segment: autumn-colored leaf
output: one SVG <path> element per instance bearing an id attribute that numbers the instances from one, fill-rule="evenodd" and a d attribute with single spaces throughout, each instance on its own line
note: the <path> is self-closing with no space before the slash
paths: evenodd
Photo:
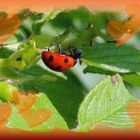
<path id="1" fill-rule="evenodd" d="M 8 16 L 0 16 L 0 44 L 2 44 L 6 41 L 11 37 L 12 37 L 15 32 L 16 32 L 20 25 L 20 20 L 18 16 L 16 15 L 10 15 Z"/>
<path id="2" fill-rule="evenodd" d="M 89 92 L 83 101 L 79 109 L 78 116 L 78 125 L 77 129 L 81 131 L 87 131 L 93 129 L 94 127 L 103 125 L 107 127 L 124 128 L 131 128 L 134 126 L 134 122 L 133 119 L 131 119 L 126 110 L 126 106 L 133 98 L 126 89 L 122 80 L 121 76 L 117 75 L 113 75 L 115 76 L 108 76 L 97 85 Z"/>
<path id="3" fill-rule="evenodd" d="M 0 104 L 0 126 L 2 124 L 8 119 L 12 112 L 11 108 L 8 104 L 4 103 L 2 104 Z"/>
<path id="4" fill-rule="evenodd" d="M 124 27 L 123 29 L 123 25 L 120 21 L 114 20 L 113 20 L 109 22 L 107 28 L 110 35 L 114 38 L 119 38 L 121 35 L 122 37 L 122 35 L 125 31 Z"/>
<path id="5" fill-rule="evenodd" d="M 118 46 L 126 42 L 134 36 L 138 30 L 138 27 L 136 22 L 134 21 L 122 22 L 117 20 L 113 20 L 109 22 L 107 26 L 108 33 L 109 33 L 116 42 L 117 47 Z"/>
<path id="6" fill-rule="evenodd" d="M 42 108 L 35 110 L 34 109 L 30 109 L 21 114 L 23 118 L 27 121 L 30 127 L 34 127 L 44 122 L 48 119 L 49 119 L 50 115 L 51 117 L 51 112 L 47 109 L 40 109 Z"/>
<path id="7" fill-rule="evenodd" d="M 128 5 L 125 9 L 126 12 L 130 18 L 134 21 L 138 23 L 139 26 L 140 24 L 140 14 L 139 13 L 140 5 L 136 4 L 130 4 L 132 5 Z"/>
<path id="8" fill-rule="evenodd" d="M 22 113 L 26 111 L 31 108 L 32 105 L 36 102 L 37 96 L 36 94 L 29 93 L 27 94 L 19 94 L 18 99 L 16 102 L 16 106 L 20 114 L 21 113 Z"/>
<path id="9" fill-rule="evenodd" d="M 134 101 L 136 102 L 132 102 L 128 103 L 127 110 L 127 111 L 129 115 L 130 117 L 131 115 L 131 117 L 135 122 L 136 123 L 135 126 L 136 128 L 140 128 L 140 102 Z"/>
<path id="10" fill-rule="evenodd" d="M 125 8 L 127 14 L 130 18 L 130 20 L 126 21 L 122 21 L 124 22 L 117 20 L 113 20 L 108 23 L 107 28 L 108 32 L 112 37 L 115 41 L 116 39 L 116 45 L 118 46 L 126 42 L 134 36 L 138 31 L 138 29 L 140 25 L 140 17 L 139 13 L 140 5 L 130 4 L 132 5 L 127 6 L 126 9 Z"/>

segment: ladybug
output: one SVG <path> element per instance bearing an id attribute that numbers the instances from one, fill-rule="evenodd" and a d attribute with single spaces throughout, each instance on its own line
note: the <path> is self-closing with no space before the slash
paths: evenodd
<path id="1" fill-rule="evenodd" d="M 82 53 L 78 50 L 73 50 L 73 53 L 72 50 L 70 55 L 67 55 L 62 52 L 62 50 L 60 44 L 58 45 L 59 53 L 51 52 L 49 50 L 47 51 L 43 51 L 42 54 L 42 59 L 45 65 L 51 69 L 55 71 L 60 72 L 66 71 L 72 67 L 76 64 L 78 59 L 80 58 L 81 54 Z"/>

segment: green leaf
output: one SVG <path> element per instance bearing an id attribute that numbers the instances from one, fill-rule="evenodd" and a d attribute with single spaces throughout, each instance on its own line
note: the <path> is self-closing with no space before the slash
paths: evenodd
<path id="1" fill-rule="evenodd" d="M 50 118 L 49 118 L 44 122 L 38 125 L 31 128 L 32 127 L 29 127 L 28 123 L 17 110 L 15 106 L 11 104 L 10 105 L 12 108 L 12 113 L 11 115 L 8 119 L 5 124 L 8 127 L 13 128 L 17 128 L 33 131 L 49 131 L 56 128 L 68 129 L 66 122 L 64 120 L 60 115 L 52 104 L 49 100 L 45 94 L 41 93 L 38 96 L 38 98 L 36 102 L 33 106 L 32 109 L 36 109 L 34 110 L 45 108 L 49 110 L 50 112 L 51 110 L 51 114 Z"/>
<path id="2" fill-rule="evenodd" d="M 67 28 L 71 26 L 74 30 L 78 32 L 82 32 L 86 29 L 88 25 L 92 20 L 92 15 L 91 11 L 90 11 L 85 7 L 81 6 L 83 7 L 76 8 L 78 9 L 70 10 L 64 10 L 56 15 L 52 20 L 49 20 L 49 25 L 51 25 L 54 29 L 55 30 L 60 34 L 59 30 L 56 29 L 61 29 L 63 30 L 63 31 L 67 29 Z"/>
<path id="3" fill-rule="evenodd" d="M 31 130 L 27 123 L 21 116 L 18 112 L 16 108 L 16 107 L 11 104 L 10 106 L 12 107 L 12 114 L 11 115 L 5 123 L 6 126 L 10 128 L 18 128 L 26 130 Z"/>
<path id="4" fill-rule="evenodd" d="M 112 77 L 110 76 L 108 76 L 93 89 L 91 90 L 82 103 L 79 109 L 78 116 L 78 120 L 79 126 L 78 124 L 78 129 L 85 131 L 86 131 L 100 124 L 106 124 L 112 127 L 116 127 L 118 128 L 122 127 L 127 128 L 125 127 L 130 127 L 134 126 L 134 121 L 129 117 L 127 112 L 126 109 L 128 102 L 132 101 L 132 97 L 125 88 L 122 80 L 120 76 L 118 75 L 116 75 Z"/>
<path id="5" fill-rule="evenodd" d="M 72 25 L 73 27 L 76 31 L 81 33 L 82 32 L 87 28 L 89 24 L 91 24 L 92 19 L 92 15 L 91 11 L 89 11 L 86 7 L 82 6 L 77 9 L 69 11 L 69 14 L 71 18 Z"/>
<path id="6" fill-rule="evenodd" d="M 34 13 L 31 17 L 31 19 L 35 21 L 40 20 L 43 18 L 44 14 L 42 13 Z"/>
<path id="7" fill-rule="evenodd" d="M 41 28 L 44 23 L 45 22 L 36 22 L 38 23 L 34 23 L 32 26 L 32 29 L 35 34 L 40 34 L 41 32 Z"/>
<path id="8" fill-rule="evenodd" d="M 34 23 L 33 28 L 34 35 L 31 37 L 35 40 L 36 40 L 39 47 L 44 48 L 45 46 L 45 44 L 49 46 L 53 43 L 57 43 L 61 42 L 62 46 L 68 47 L 69 45 L 76 46 L 81 46 L 81 44 L 89 44 L 89 41 L 95 37 L 98 36 L 102 36 L 105 40 L 105 36 L 110 37 L 106 31 L 103 35 L 102 30 L 106 30 L 106 26 L 109 20 L 110 20 L 118 16 L 120 14 L 113 12 L 95 12 L 93 13 L 85 7 L 80 7 L 77 9 L 67 10 L 67 9 L 60 12 L 53 18 L 48 20 L 44 20 L 38 23 Z M 64 36 L 63 34 L 68 28 L 72 28 L 71 29 L 70 33 Z M 45 37 L 43 36 L 44 34 L 45 36 Z M 63 37 L 63 41 L 62 39 Z"/>
<path id="9" fill-rule="evenodd" d="M 44 81 L 56 81 L 57 78 L 67 79 L 67 77 L 62 73 L 58 73 L 50 70 L 46 68 L 44 68 L 40 65 L 36 64 L 37 65 L 32 65 L 32 66 L 22 71 L 20 71 L 12 67 L 4 67 L 0 68 L 0 75 L 2 80 L 6 80 L 10 79 L 13 84 L 17 85 L 21 83 L 27 81 L 25 82 L 33 80 L 34 81 L 38 80 L 46 82 Z"/>
<path id="10" fill-rule="evenodd" d="M 51 130 L 55 128 L 61 128 L 66 129 L 68 128 L 66 123 L 63 118 L 62 118 L 58 112 L 49 100 L 45 94 L 41 93 L 36 97 L 38 97 L 36 102 L 35 103 L 32 107 L 32 109 L 36 110 L 39 109 L 48 109 L 51 114 L 50 118 L 48 119 L 44 122 L 32 128 L 29 127 L 28 123 L 24 119 L 21 114 L 17 111 L 15 104 L 9 104 L 12 109 L 12 113 L 11 115 L 6 122 L 6 125 L 7 127 L 18 128 L 29 130 L 38 131 L 47 131 Z M 17 88 L 5 82 L 0 82 L 0 101 L 11 102 L 12 102 L 12 99 L 10 98 L 14 98 L 14 92 L 18 92 Z M 22 94 L 21 92 L 20 94 Z"/>
<path id="11" fill-rule="evenodd" d="M 53 77 L 58 78 L 59 77 L 60 78 L 67 79 L 67 78 L 64 73 L 58 72 L 60 73 L 51 70 L 49 69 L 45 66 L 44 67 L 42 66 L 43 64 L 40 65 L 38 64 L 34 65 L 31 66 L 31 67 L 27 69 L 22 72 L 22 73 L 25 78 L 26 75 L 31 76 L 38 78 L 42 76 L 49 76 L 49 75 Z"/>
<path id="12" fill-rule="evenodd" d="M 116 73 L 117 72 L 110 71 L 106 69 L 102 68 L 98 68 L 97 64 L 96 63 L 94 67 L 93 65 L 89 65 L 82 71 L 85 73 L 89 72 L 90 74 L 90 72 L 94 73 L 101 74 L 111 75 Z M 85 60 L 83 61 L 86 63 L 87 63 Z M 97 66 L 97 67 L 96 68 L 96 66 Z"/>
<path id="13" fill-rule="evenodd" d="M 72 74 L 69 70 L 69 72 L 65 72 L 65 74 L 67 77 L 67 79 L 58 78 L 54 81 L 56 82 L 49 80 L 43 81 L 38 79 L 34 80 L 26 81 L 22 83 L 21 81 L 22 89 L 26 91 L 27 91 L 31 90 L 37 92 L 41 92 L 46 93 L 47 96 L 52 103 L 58 111 L 68 124 L 69 128 L 73 128 L 76 127 L 77 123 L 77 114 L 79 105 L 81 102 L 86 92 L 86 90 L 83 86 L 75 76 L 76 75 Z"/>
<path id="14" fill-rule="evenodd" d="M 19 45 L 19 49 L 15 52 L 8 58 L 4 60 L 3 67 L 13 67 L 19 70 L 23 70 L 28 67 L 28 66 L 31 62 L 33 60 L 39 55 L 39 49 L 36 48 L 35 43 L 34 41 L 30 41 L 25 44 L 23 44 Z"/>
<path id="15" fill-rule="evenodd" d="M 124 74 L 126 75 L 122 75 L 123 80 L 133 85 L 134 86 L 140 87 L 140 75 L 138 74 Z"/>
<path id="16" fill-rule="evenodd" d="M 107 30 L 107 26 L 108 22 L 115 19 L 116 20 L 121 20 L 122 17 L 124 17 L 126 16 L 121 13 L 117 12 L 105 12 L 100 11 L 93 13 L 93 22 L 92 20 L 94 28 L 93 27 L 94 31 L 94 34 L 95 32 L 96 36 L 99 36 L 106 40 L 106 41 L 111 39 L 111 37 L 108 33 Z"/>
<path id="17" fill-rule="evenodd" d="M 64 48 L 67 49 L 71 46 L 77 47 L 78 48 L 82 46 L 83 45 L 87 44 L 96 37 L 101 37 L 103 40 L 108 41 L 112 40 L 112 37 L 108 34 L 107 29 L 107 25 L 110 20 L 120 20 L 124 21 L 125 19 L 125 15 L 121 12 L 111 12 L 91 11 L 82 5 L 80 8 L 74 9 L 69 10 L 67 9 L 57 12 L 56 13 L 53 18 L 49 18 L 50 15 L 42 20 L 33 24 L 33 34 L 32 39 L 36 40 L 37 44 L 40 48 L 45 48 L 47 45 L 48 47 L 54 44 L 61 43 Z M 71 30 L 68 35 L 63 35 L 63 33 L 69 28 L 71 28 Z"/>
<path id="18" fill-rule="evenodd" d="M 87 64 L 87 68 L 83 71 L 88 72 L 93 72 L 103 73 L 110 72 L 110 74 L 115 73 L 127 73 L 136 72 L 140 72 L 140 50 L 138 50 L 132 46 L 123 46 L 117 47 L 113 44 L 105 43 L 101 44 L 97 43 L 99 44 L 94 44 L 94 46 L 93 47 L 85 46 L 82 48 L 83 52 L 82 60 Z M 99 69 L 99 72 L 96 70 L 97 69 Z M 96 69 L 93 69 L 95 68 L 96 66 Z M 102 69 L 103 71 L 103 72 L 101 71 Z"/>
<path id="19" fill-rule="evenodd" d="M 4 82 L 0 82 L 0 100 L 10 102 L 12 102 L 12 99 L 14 92 L 17 92 L 17 88 L 14 87 L 14 86 L 7 84 L 9 83 Z"/>
<path id="20" fill-rule="evenodd" d="M 0 58 L 8 58 L 13 52 L 13 51 L 5 47 L 1 47 L 0 45 Z"/>
<path id="21" fill-rule="evenodd" d="M 34 131 L 47 131 L 55 128 L 59 128 L 68 129 L 68 127 L 65 121 L 60 115 L 53 105 L 52 104 L 48 98 L 45 94 L 40 93 L 38 99 L 35 104 L 34 104 L 32 108 L 35 109 L 43 108 L 47 108 L 51 113 L 51 117 L 47 120 L 41 124 L 31 129 Z"/>
<path id="22" fill-rule="evenodd" d="M 46 38 L 46 34 L 36 34 L 34 35 L 33 33 L 32 38 L 32 39 L 36 41 L 36 46 L 38 46 L 38 48 L 45 48 L 46 46 L 50 47 L 52 42 L 53 42 L 54 38 L 48 35 L 47 36 Z"/>

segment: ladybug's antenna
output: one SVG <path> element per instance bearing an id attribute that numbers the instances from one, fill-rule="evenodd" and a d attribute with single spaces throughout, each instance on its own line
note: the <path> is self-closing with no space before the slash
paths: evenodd
<path id="1" fill-rule="evenodd" d="M 58 49 L 60 54 L 63 54 L 61 45 L 59 43 L 58 45 Z"/>

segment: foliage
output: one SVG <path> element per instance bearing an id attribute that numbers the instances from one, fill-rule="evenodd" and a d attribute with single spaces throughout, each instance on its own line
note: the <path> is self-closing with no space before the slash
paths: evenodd
<path id="1" fill-rule="evenodd" d="M 136 87 L 140 87 L 140 50 L 135 45 L 138 40 L 139 33 L 132 37 L 136 39 L 132 43 L 122 39 L 129 29 L 129 23 L 132 27 L 130 16 L 122 11 L 117 12 L 111 11 L 92 11 L 83 6 L 76 9 L 56 10 L 47 14 L 43 13 L 39 13 L 25 9 L 15 15 L 20 18 L 20 26 L 14 34 L 4 44 L 13 43 L 9 45 L 2 45 L 0 48 L 0 80 L 5 81 L 0 83 L 0 109 L 4 110 L 0 117 L 2 121 L 0 124 L 3 124 L 8 127 L 19 128 L 31 131 L 49 131 L 55 128 L 72 129 L 76 131 L 87 131 L 102 125 L 106 127 L 121 128 L 126 128 L 139 127 L 140 122 L 137 118 L 139 110 L 133 110 L 137 105 L 140 109 L 140 103 L 138 98 L 134 98 L 135 91 L 131 90 L 131 94 L 129 93 L 130 89 L 127 84 L 134 88 Z M 94 87 L 88 91 L 86 86 L 83 83 L 78 76 L 81 66 L 79 66 L 76 72 L 71 69 L 63 73 L 59 72 L 55 72 L 47 68 L 43 63 L 40 55 L 43 49 L 48 48 L 53 52 L 57 52 L 57 46 L 60 42 L 62 48 L 69 56 L 69 49 L 80 49 L 82 53 L 80 64 L 85 67 L 81 74 L 91 73 L 107 76 Z M 111 30 L 108 31 L 108 22 L 115 21 L 119 22 L 119 27 L 115 26 L 111 26 Z M 116 46 L 116 39 L 112 35 L 119 35 L 120 46 Z M 24 108 L 24 112 L 20 112 L 17 108 Z M 125 30 L 120 30 L 121 24 Z M 138 27 L 134 26 L 134 32 Z M 131 113 L 135 111 L 135 116 Z M 33 119 L 30 118 L 34 115 Z M 131 33 L 127 33 L 131 36 Z"/>

